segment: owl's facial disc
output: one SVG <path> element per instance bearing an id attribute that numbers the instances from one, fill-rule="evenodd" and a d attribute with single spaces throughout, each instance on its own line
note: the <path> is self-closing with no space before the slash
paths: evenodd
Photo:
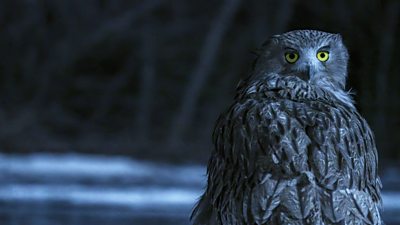
<path id="1" fill-rule="evenodd" d="M 263 52 L 257 60 L 255 64 L 254 70 L 252 75 L 252 79 L 256 79 L 271 73 L 283 76 L 296 76 L 307 82 L 311 85 L 315 85 L 321 87 L 329 87 L 332 89 L 344 90 L 346 82 L 348 58 L 348 53 L 339 34 L 335 34 L 312 30 L 298 30 L 272 36 L 263 46 Z"/>
<path id="2" fill-rule="evenodd" d="M 319 48 L 306 48 L 299 50 L 289 47 L 284 48 L 285 65 L 283 66 L 284 70 L 281 73 L 287 76 L 296 76 L 307 82 L 311 84 L 318 84 L 321 79 L 325 79 L 330 77 L 328 67 L 330 63 L 330 47 L 331 46 L 327 45 Z"/>

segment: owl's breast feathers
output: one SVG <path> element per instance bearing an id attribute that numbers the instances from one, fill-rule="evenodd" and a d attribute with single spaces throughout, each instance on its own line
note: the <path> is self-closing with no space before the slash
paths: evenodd
<path id="1" fill-rule="evenodd" d="M 380 194 L 381 185 L 377 172 L 377 153 L 372 132 L 365 120 L 361 117 L 353 106 L 338 99 L 328 92 L 308 85 L 304 82 L 294 82 L 291 77 L 258 81 L 241 88 L 234 104 L 218 120 L 213 136 L 215 150 L 208 164 L 208 188 L 193 213 L 194 224 L 369 224 L 382 224 L 379 211 L 381 203 Z"/>

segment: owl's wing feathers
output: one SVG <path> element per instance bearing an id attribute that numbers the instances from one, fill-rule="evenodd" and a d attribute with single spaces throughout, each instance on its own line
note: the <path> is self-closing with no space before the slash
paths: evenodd
<path id="1" fill-rule="evenodd" d="M 379 212 L 380 204 L 380 183 L 377 173 L 377 154 L 371 131 L 365 121 L 355 110 L 344 105 L 332 106 L 320 101 L 303 102 L 284 99 L 272 99 L 268 101 L 253 96 L 236 102 L 225 115 L 220 117 L 213 136 L 216 149 L 208 167 L 209 185 L 205 195 L 211 207 L 226 210 L 218 213 L 219 217 L 214 219 L 226 224 L 328 224 L 343 222 L 347 224 L 380 224 Z M 210 215 L 216 215 L 214 210 Z"/>

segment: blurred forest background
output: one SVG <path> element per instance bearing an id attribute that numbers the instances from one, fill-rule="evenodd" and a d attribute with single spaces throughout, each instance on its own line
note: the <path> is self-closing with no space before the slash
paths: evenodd
<path id="1" fill-rule="evenodd" d="M 271 35 L 295 29 L 316 29 L 342 34 L 351 56 L 348 87 L 354 91 L 358 108 L 371 125 L 376 135 L 381 160 L 398 163 L 400 155 L 400 65 L 398 61 L 400 49 L 400 1 L 330 0 L 323 1 L 317 0 L 246 1 L 234 0 L 209 1 L 165 0 L 138 1 L 74 0 L 63 1 L 41 0 L 0 0 L 0 151 L 10 153 L 53 152 L 72 152 L 111 154 L 121 154 L 143 159 L 176 162 L 206 162 L 212 146 L 211 135 L 214 123 L 220 113 L 227 108 L 232 101 L 238 81 L 246 76 L 255 57 L 253 52 Z"/>
<path id="2" fill-rule="evenodd" d="M 315 29 L 341 34 L 350 52 L 350 66 L 348 88 L 353 90 L 358 108 L 368 121 L 375 133 L 381 162 L 380 166 L 383 185 L 384 218 L 387 225 L 400 224 L 400 62 L 400 0 L 354 0 L 225 0 L 203 1 L 175 0 L 0 0 L 0 220 L 2 225 L 126 225 L 188 225 L 190 212 L 205 184 L 205 165 L 212 149 L 211 136 L 216 118 L 232 103 L 237 83 L 247 75 L 256 56 L 254 53 L 269 36 L 295 29 Z"/>

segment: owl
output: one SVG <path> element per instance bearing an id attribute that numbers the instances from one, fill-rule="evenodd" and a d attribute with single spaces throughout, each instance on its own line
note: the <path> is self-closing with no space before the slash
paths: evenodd
<path id="1" fill-rule="evenodd" d="M 377 171 L 377 152 L 373 134 L 364 118 L 357 112 L 350 94 L 345 89 L 349 54 L 340 35 L 314 30 L 295 30 L 272 37 L 264 44 L 249 76 L 239 84 L 233 104 L 218 118 L 213 135 L 214 149 L 210 158 L 207 169 L 208 180 L 206 189 L 194 209 L 191 218 L 193 225 L 306 225 L 340 224 L 345 225 L 383 224 L 380 213 L 381 205 L 380 191 L 382 186 Z"/>

